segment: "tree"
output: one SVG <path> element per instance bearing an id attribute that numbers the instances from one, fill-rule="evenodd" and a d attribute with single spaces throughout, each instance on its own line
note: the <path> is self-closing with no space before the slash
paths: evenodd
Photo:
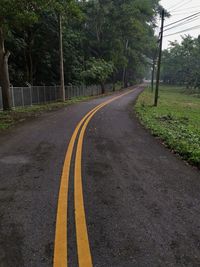
<path id="1" fill-rule="evenodd" d="M 200 65 L 200 38 L 193 38 L 187 34 L 186 36 L 182 37 L 182 41 L 180 45 L 178 42 L 171 42 L 170 47 L 168 50 L 163 51 L 162 77 L 165 83 L 185 85 L 189 89 L 196 88 L 200 88 L 200 71 L 199 73 Z"/>
<path id="2" fill-rule="evenodd" d="M 10 33 L 13 29 L 25 27 L 25 26 L 34 24 L 37 20 L 43 8 L 47 8 L 48 4 L 45 0 L 26 1 L 12 0 L 9 1 L 5 0 L 1 0 L 1 4 L 0 9 L 1 7 L 0 24 L 0 84 L 2 89 L 3 103 L 3 107 L 5 111 L 11 109 L 10 90 L 10 84 L 8 66 L 8 60 L 11 53 L 6 49 L 5 45 L 5 41 L 8 37 Z"/>
<path id="3" fill-rule="evenodd" d="M 56 14 L 58 17 L 62 14 L 77 13 L 77 6 L 74 1 L 70 0 L 64 0 L 66 1 L 58 0 L 34 0 L 30 1 L 26 0 L 25 1 L 15 0 L 1 0 L 0 9 L 1 7 L 0 24 L 0 84 L 2 88 L 3 104 L 4 110 L 7 110 L 11 108 L 10 93 L 10 83 L 8 67 L 8 61 L 10 53 L 5 46 L 5 40 L 9 39 L 9 35 L 14 31 L 18 29 L 25 32 L 24 40 L 27 46 L 27 52 L 25 57 L 26 61 L 27 71 L 27 77 L 30 82 L 34 81 L 33 80 L 33 74 L 32 51 L 32 47 L 35 34 L 37 27 L 35 32 L 34 27 L 44 13 L 45 12 L 50 12 Z"/>
<path id="4" fill-rule="evenodd" d="M 106 61 L 102 59 L 98 59 L 92 58 L 86 63 L 86 70 L 82 72 L 82 76 L 83 78 L 86 82 L 91 84 L 96 83 L 100 83 L 103 95 L 105 92 L 105 82 L 110 75 L 111 75 L 113 71 L 113 67 L 112 63 Z"/>
<path id="5" fill-rule="evenodd" d="M 84 46 L 86 53 L 86 57 L 90 56 L 112 62 L 114 66 L 113 82 L 120 79 L 126 87 L 128 80 L 137 81 L 138 75 L 141 77 L 143 73 L 139 73 L 138 70 L 142 71 L 143 67 L 138 68 L 138 64 L 147 64 L 144 60 L 144 55 L 149 54 L 150 47 L 152 42 L 155 42 L 153 29 L 155 26 L 155 15 L 158 11 L 158 0 L 146 1 L 147 0 L 138 1 L 130 1 L 132 0 L 118 1 L 97 0 L 93 1 L 87 1 L 82 4 L 84 12 L 86 15 L 86 22 L 83 28 L 87 37 Z"/>
<path id="6" fill-rule="evenodd" d="M 47 84 L 56 84 L 60 83 L 59 62 L 59 28 L 58 17 L 62 14 L 63 55 L 65 83 L 81 84 L 85 82 L 101 83 L 103 89 L 105 82 L 113 82 L 113 85 L 120 80 L 126 86 L 130 83 L 134 83 L 143 78 L 147 63 L 146 58 L 151 57 L 156 41 L 154 34 L 154 28 L 156 24 L 155 16 L 159 11 L 159 0 L 153 0 L 149 1 L 145 0 L 92 0 L 86 1 L 82 0 L 78 1 L 70 0 L 36 0 L 30 1 L 8 0 L 1 0 L 1 6 L 0 27 L 2 31 L 4 49 L 0 48 L 1 52 L 5 57 L 1 57 L 1 65 L 0 80 L 4 95 L 4 109 L 9 108 L 8 102 L 10 98 L 9 95 L 9 75 L 2 74 L 4 72 L 8 74 L 8 65 L 6 60 L 6 51 L 11 51 L 11 56 L 9 60 L 9 67 L 10 77 L 12 84 L 20 86 L 27 82 L 38 85 Z M 100 73 L 101 79 L 92 76 L 98 67 L 106 73 Z M 102 74 L 106 76 L 106 78 L 102 77 Z M 87 74 L 85 77 L 83 73 Z"/>

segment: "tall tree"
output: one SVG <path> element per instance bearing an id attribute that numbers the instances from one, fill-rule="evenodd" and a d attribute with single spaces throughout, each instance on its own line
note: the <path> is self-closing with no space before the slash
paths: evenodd
<path id="1" fill-rule="evenodd" d="M 2 90 L 3 102 L 3 106 L 4 110 L 8 110 L 11 108 L 10 91 L 10 84 L 8 66 L 8 60 L 11 53 L 6 49 L 5 45 L 5 41 L 12 30 L 16 28 L 21 28 L 34 23 L 37 21 L 39 15 L 43 8 L 47 8 L 48 4 L 45 0 L 26 1 L 12 0 L 9 1 L 5 0 L 1 0 L 0 6 L 1 10 L 0 21 L 0 82 Z"/>
<path id="2" fill-rule="evenodd" d="M 192 38 L 191 36 L 187 35 L 183 37 L 181 44 L 177 42 L 171 42 L 169 49 L 164 51 L 163 55 L 162 72 L 162 78 L 166 83 L 175 84 L 185 85 L 189 89 L 196 88 L 200 88 L 200 70 L 199 72 L 200 66 L 200 37 L 196 38 Z"/>
<path id="3" fill-rule="evenodd" d="M 25 32 L 24 40 L 26 45 L 25 48 L 25 60 L 27 68 L 27 78 L 31 83 L 33 80 L 33 73 L 32 50 L 33 42 L 35 34 L 34 26 L 39 20 L 44 12 L 53 12 L 59 15 L 61 14 L 69 14 L 69 12 L 73 13 L 78 12 L 73 0 L 47 0 L 34 0 L 30 1 L 26 0 L 25 1 L 15 0 L 1 0 L 0 7 L 1 11 L 0 18 L 0 84 L 2 89 L 3 103 L 4 110 L 11 109 L 10 90 L 10 83 L 8 67 L 8 61 L 10 54 L 5 45 L 5 41 L 10 38 L 8 37 L 13 31 L 18 29 Z"/>
<path id="4" fill-rule="evenodd" d="M 64 71 L 66 83 L 101 83 L 103 92 L 104 83 L 121 81 L 125 87 L 126 86 L 139 80 L 143 77 L 147 62 L 146 58 L 151 57 L 156 41 L 154 36 L 155 18 L 157 13 L 159 13 L 159 0 L 90 0 L 86 1 L 82 0 L 78 1 L 72 0 L 35 0 L 29 1 L 9 0 L 1 0 L 0 7 L 1 7 L 0 26 L 1 32 L 0 65 L 0 80 L 3 91 L 4 109 L 10 108 L 8 64 L 9 50 L 11 51 L 9 69 L 11 81 L 14 85 L 24 85 L 26 81 L 32 84 L 58 84 L 60 80 L 59 65 L 59 28 L 58 17 L 62 13 L 63 51 Z M 100 71 L 100 76 L 97 75 L 98 71 Z M 81 16 L 81 20 L 76 18 Z"/>

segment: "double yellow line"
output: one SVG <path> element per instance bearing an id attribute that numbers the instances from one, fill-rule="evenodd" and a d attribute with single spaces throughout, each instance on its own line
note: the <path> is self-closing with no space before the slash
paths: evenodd
<path id="1" fill-rule="evenodd" d="M 58 203 L 56 225 L 55 239 L 54 250 L 54 267 L 68 267 L 67 242 L 67 221 L 68 199 L 68 188 L 69 184 L 70 168 L 75 142 L 80 131 L 76 150 L 75 159 L 74 182 L 74 190 L 75 212 L 76 235 L 77 241 L 77 246 L 79 267 L 92 267 L 92 260 L 89 243 L 86 220 L 84 205 L 83 195 L 82 180 L 82 173 L 81 169 L 82 163 L 82 155 L 83 141 L 85 133 L 87 126 L 94 115 L 102 108 L 112 102 L 134 91 L 135 90 L 129 90 L 129 91 L 113 98 L 99 105 L 86 114 L 76 127 L 69 143 L 64 163 L 61 179 L 60 190 L 59 192 Z"/>

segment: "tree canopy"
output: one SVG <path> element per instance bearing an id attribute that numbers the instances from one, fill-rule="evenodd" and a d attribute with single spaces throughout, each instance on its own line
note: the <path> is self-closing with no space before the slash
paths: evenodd
<path id="1" fill-rule="evenodd" d="M 165 83 L 175 84 L 186 85 L 187 88 L 200 88 L 200 36 L 197 38 L 193 38 L 188 35 L 182 37 L 182 41 L 180 45 L 178 42 L 171 42 L 169 49 L 163 52 L 162 71 L 162 78 Z"/>
<path id="2" fill-rule="evenodd" d="M 151 57 L 156 41 L 154 34 L 154 29 L 156 25 L 156 16 L 160 11 L 159 0 L 114 0 L 90 0 L 86 1 L 62 0 L 34 0 L 30 1 L 10 0 L 1 0 L 0 7 L 1 11 L 0 20 L 0 37 L 2 45 L 0 45 L 0 78 L 1 86 L 5 84 L 2 81 L 5 75 L 2 70 L 5 66 L 4 61 L 7 51 L 12 52 L 9 61 L 9 71 L 11 84 L 20 86 L 25 85 L 27 81 L 33 85 L 48 84 L 59 84 L 59 35 L 58 14 L 62 14 L 63 18 L 63 38 L 64 56 L 65 82 L 74 84 L 89 83 L 115 82 L 120 81 L 126 86 L 127 83 L 135 82 L 143 78 L 146 64 L 145 57 Z M 96 75 L 98 70 L 100 75 Z"/>

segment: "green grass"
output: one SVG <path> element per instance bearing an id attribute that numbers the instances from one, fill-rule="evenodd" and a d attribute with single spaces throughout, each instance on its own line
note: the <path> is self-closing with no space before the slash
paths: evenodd
<path id="1" fill-rule="evenodd" d="M 186 94 L 183 88 L 177 87 L 161 86 L 159 96 L 159 100 L 158 107 L 153 107 L 153 95 L 150 90 L 151 89 L 146 89 L 139 97 L 135 108 L 138 115 L 143 125 L 144 125 L 151 130 L 152 134 L 159 137 L 164 141 L 167 146 L 175 152 L 180 154 L 182 158 L 186 160 L 190 163 L 199 167 L 200 167 L 200 98 L 190 95 Z"/>
<path id="2" fill-rule="evenodd" d="M 0 111 L 0 131 L 3 131 L 16 125 L 17 124 L 26 120 L 40 116 L 43 112 L 53 111 L 61 108 L 75 103 L 93 98 L 94 97 L 82 97 L 78 98 L 75 98 L 67 101 L 63 103 L 64 102 L 56 102 L 43 105 L 34 105 L 30 107 L 21 108 L 17 108 L 11 111 L 3 112 Z"/>

